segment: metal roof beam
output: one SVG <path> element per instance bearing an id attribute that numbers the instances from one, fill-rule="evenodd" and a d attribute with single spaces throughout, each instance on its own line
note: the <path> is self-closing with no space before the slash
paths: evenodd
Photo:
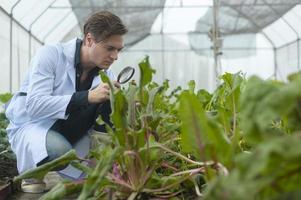
<path id="1" fill-rule="evenodd" d="M 256 27 L 257 27 L 257 28 L 266 38 L 275 49 L 276 47 L 274 43 L 267 35 L 268 34 L 266 34 L 262 31 L 262 27 L 259 26 L 253 19 L 246 15 L 238 9 L 237 8 L 233 8 L 240 16 L 248 20 Z"/>
<path id="2" fill-rule="evenodd" d="M 134 9 L 156 9 L 164 7 L 165 8 L 198 8 L 209 7 L 213 7 L 213 5 L 168 5 L 166 6 L 110 6 L 95 6 L 92 8 L 103 9 L 119 9 L 123 8 Z M 245 4 L 229 4 L 222 3 L 221 2 L 220 7 L 245 7 L 267 6 L 267 4 L 260 3 L 256 4 L 249 4 L 251 3 Z M 53 6 L 50 8 L 57 9 L 91 9 L 91 6 Z M 275 3 L 271 3 L 268 5 L 275 6 L 290 6 L 301 5 L 301 1 L 300 3 L 283 3 L 279 4 Z"/>
<path id="3" fill-rule="evenodd" d="M 191 51 L 191 49 L 187 49 L 189 48 L 185 49 L 128 49 L 123 53 L 132 52 L 139 52 L 143 51 L 152 52 L 182 52 Z M 267 47 L 255 48 L 249 48 L 251 47 L 245 48 L 231 47 L 227 47 L 222 49 L 224 50 L 222 51 L 241 51 L 245 50 L 247 51 L 252 50 L 256 51 L 257 50 L 270 50 L 272 49 Z M 213 50 L 209 48 L 193 48 L 194 51 L 206 51 L 210 52 Z"/>
<path id="4" fill-rule="evenodd" d="M 297 38 L 296 40 L 297 44 L 297 66 L 299 70 L 301 68 L 300 63 L 300 44 L 299 39 L 300 41 L 300 36 L 296 29 L 282 16 L 284 15 L 280 15 L 277 10 L 273 8 L 270 4 L 267 3 L 268 7 L 276 14 L 279 16 L 281 16 L 281 18 L 289 27 L 295 34 Z M 262 1 L 266 3 L 266 1 L 264 0 Z"/>
<path id="5" fill-rule="evenodd" d="M 13 17 L 12 19 L 14 23 L 15 23 L 19 26 L 20 26 L 21 29 L 30 34 L 27 28 L 26 28 L 18 21 Z M 31 34 L 31 35 L 35 40 L 41 44 L 44 44 L 41 40 L 36 37 L 35 35 Z M 10 17 L 10 14 L 0 6 L 0 11 L 1 11 L 6 15 L 9 17 Z"/>
<path id="6" fill-rule="evenodd" d="M 33 25 L 37 22 L 44 13 L 57 1 L 55 0 L 53 0 L 50 5 L 45 8 L 31 23 L 29 26 L 29 33 L 31 33 Z M 28 43 L 29 47 L 29 58 L 31 58 L 31 45 L 32 47 L 31 42 L 31 36 L 29 39 L 29 45 Z"/>
<path id="7" fill-rule="evenodd" d="M 277 73 L 278 67 L 277 62 L 276 47 L 275 43 L 270 39 L 272 38 L 269 38 L 267 34 L 263 32 L 262 27 L 261 27 L 251 18 L 245 14 L 235 7 L 233 7 L 231 8 L 238 12 L 238 14 L 244 18 L 245 18 L 251 22 L 256 28 L 257 26 L 257 28 L 270 43 L 273 47 L 274 57 L 274 76 L 276 80 L 277 77 Z"/>
<path id="8" fill-rule="evenodd" d="M 59 23 L 56 23 L 54 27 L 46 33 L 43 39 L 44 43 L 46 39 L 60 24 L 72 13 L 72 10 L 69 11 L 69 12 L 65 14 L 62 18 L 63 19 L 57 22 Z"/>

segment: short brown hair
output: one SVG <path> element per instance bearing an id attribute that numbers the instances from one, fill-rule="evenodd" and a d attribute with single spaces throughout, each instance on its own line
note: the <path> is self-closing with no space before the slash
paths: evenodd
<path id="1" fill-rule="evenodd" d="M 125 25 L 124 25 L 119 17 L 108 11 L 100 11 L 90 16 L 84 26 L 84 35 L 86 38 L 86 34 L 91 33 L 94 37 L 97 43 L 98 42 L 105 40 L 111 36 L 114 35 L 124 35 L 128 31 Z"/>

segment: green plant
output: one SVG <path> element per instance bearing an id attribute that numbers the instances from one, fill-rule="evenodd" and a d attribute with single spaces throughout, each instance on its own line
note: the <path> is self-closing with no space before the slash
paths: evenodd
<path id="1" fill-rule="evenodd" d="M 2 156 L 12 160 L 15 160 L 15 156 L 10 147 L 10 145 L 7 136 L 6 129 L 8 125 L 9 122 L 7 118 L 6 117 L 4 112 L 0 112 L 0 156 Z M 4 94 L 0 94 L 0 101 L 1 103 L 5 103 L 9 101 L 12 96 L 10 93 L 6 93 Z"/>
<path id="2" fill-rule="evenodd" d="M 104 72 L 100 74 L 103 81 L 109 83 L 111 88 L 111 105 L 113 111 L 111 117 L 114 127 L 107 126 L 108 132 L 106 137 L 96 135 L 94 139 L 96 148 L 92 149 L 87 158 L 78 158 L 72 151 L 62 157 L 19 176 L 15 180 L 32 177 L 42 177 L 50 170 L 58 166 L 68 163 L 88 174 L 86 179 L 74 182 L 66 181 L 61 183 L 45 195 L 41 199 L 57 199 L 74 192 L 80 192 L 78 199 L 189 199 L 200 197 L 207 199 L 297 199 L 300 193 L 300 160 L 301 156 L 300 123 L 300 96 L 301 75 L 291 75 L 289 83 L 283 83 L 252 77 L 247 80 L 241 73 L 232 74 L 226 73 L 220 77 L 223 83 L 211 94 L 205 90 L 195 91 L 195 81 L 189 81 L 187 89 L 177 88 L 168 93 L 169 85 L 167 80 L 161 85 L 151 82 L 154 72 L 147 57 L 139 63 L 140 73 L 140 80 L 138 84 L 131 82 L 128 88 L 123 90 L 115 89 Z M 94 163 L 90 160 L 96 160 L 94 169 L 81 163 L 83 162 Z M 104 123 L 99 117 L 98 122 Z"/>

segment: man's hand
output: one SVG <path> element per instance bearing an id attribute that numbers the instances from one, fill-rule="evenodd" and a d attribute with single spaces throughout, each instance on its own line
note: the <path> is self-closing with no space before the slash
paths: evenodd
<path id="1" fill-rule="evenodd" d="M 115 81 L 113 81 L 113 85 L 117 88 L 120 89 L 120 87 L 121 87 L 119 82 Z"/>
<path id="2" fill-rule="evenodd" d="M 107 83 L 103 83 L 101 84 L 100 84 L 95 88 L 94 89 L 89 91 L 88 96 L 88 102 L 91 103 L 100 103 L 110 99 L 110 88 L 108 84 Z"/>

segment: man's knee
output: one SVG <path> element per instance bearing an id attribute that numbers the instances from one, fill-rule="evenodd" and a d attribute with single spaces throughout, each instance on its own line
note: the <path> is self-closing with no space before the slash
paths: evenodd
<path id="1" fill-rule="evenodd" d="M 66 153 L 72 149 L 72 147 L 70 143 L 59 133 L 55 131 L 49 130 L 47 134 L 46 141 L 46 147 L 48 155 L 48 156 L 44 162 L 43 164 L 54 160 L 62 156 Z M 57 168 L 54 169 L 56 170 L 61 170 L 67 167 L 68 165 L 60 166 Z"/>
<path id="2" fill-rule="evenodd" d="M 72 149 L 71 145 L 62 144 L 59 144 L 52 146 L 50 150 L 47 149 L 48 153 L 48 156 L 52 158 L 52 160 L 53 160 L 62 156 L 66 153 Z"/>

